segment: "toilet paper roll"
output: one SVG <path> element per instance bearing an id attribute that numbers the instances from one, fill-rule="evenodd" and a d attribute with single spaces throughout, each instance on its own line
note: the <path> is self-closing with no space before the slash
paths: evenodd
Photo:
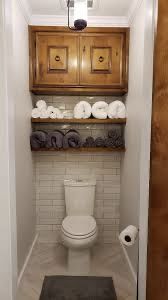
<path id="1" fill-rule="evenodd" d="M 135 226 L 131 225 L 130 225 L 122 231 L 119 236 L 119 238 L 121 242 L 122 243 L 127 246 L 133 246 L 135 242 L 138 232 L 138 230 Z"/>

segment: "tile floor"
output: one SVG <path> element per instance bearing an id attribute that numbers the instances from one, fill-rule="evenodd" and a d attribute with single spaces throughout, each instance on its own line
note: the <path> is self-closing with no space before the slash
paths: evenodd
<path id="1" fill-rule="evenodd" d="M 67 251 L 62 245 L 58 244 L 53 244 L 37 243 L 34 249 L 31 257 L 27 267 L 21 281 L 18 291 L 17 300 L 39 300 L 42 285 L 45 275 L 70 275 L 67 269 L 66 265 Z M 113 245 L 97 245 L 92 249 L 92 253 L 91 268 L 89 275 L 92 276 L 111 276 L 113 279 L 117 295 L 117 300 L 136 300 L 136 287 L 129 269 L 122 252 L 121 246 L 117 243 Z"/>

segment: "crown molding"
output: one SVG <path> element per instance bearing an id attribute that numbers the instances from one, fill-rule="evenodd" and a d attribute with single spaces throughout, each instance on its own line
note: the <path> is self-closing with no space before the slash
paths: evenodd
<path id="1" fill-rule="evenodd" d="M 138 10 L 140 7 L 143 1 L 144 0 L 134 0 L 132 4 L 128 13 L 127 18 L 129 26 L 131 26 L 131 25 L 133 22 Z"/>
<path id="2" fill-rule="evenodd" d="M 31 16 L 32 15 L 30 7 L 27 0 L 17 0 L 17 2 L 21 10 L 22 14 L 24 17 L 27 23 L 30 24 Z"/>
<path id="3" fill-rule="evenodd" d="M 88 19 L 88 26 L 93 27 L 124 27 L 129 27 L 132 23 L 140 6 L 143 1 L 144 0 L 134 0 L 127 15 L 128 16 L 89 16 Z M 32 14 L 31 9 L 27 0 L 17 0 L 17 2 L 27 23 L 31 25 L 54 26 L 66 26 L 67 24 L 67 16 L 53 15 L 38 15 Z"/>
<path id="4" fill-rule="evenodd" d="M 127 17 L 123 16 L 119 17 L 95 16 L 89 16 L 88 19 L 88 26 L 93 27 L 113 27 L 111 26 L 118 27 L 127 27 L 129 26 Z M 53 26 L 66 26 L 67 24 L 67 16 L 51 15 L 32 15 L 30 18 L 30 25 Z"/>

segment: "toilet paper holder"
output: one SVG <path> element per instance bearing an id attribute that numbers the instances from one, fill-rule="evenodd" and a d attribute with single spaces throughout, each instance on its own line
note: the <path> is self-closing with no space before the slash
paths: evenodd
<path id="1" fill-rule="evenodd" d="M 137 237 L 139 230 L 138 228 L 132 225 L 127 226 L 120 234 L 119 237 L 120 242 L 124 245 L 129 247 L 134 245 L 137 238 Z"/>

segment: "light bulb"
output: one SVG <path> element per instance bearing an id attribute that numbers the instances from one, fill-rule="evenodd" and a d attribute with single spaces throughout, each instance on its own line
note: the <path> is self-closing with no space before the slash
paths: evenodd
<path id="1" fill-rule="evenodd" d="M 80 30 L 84 29 L 87 25 L 87 17 L 88 13 L 87 8 L 87 0 L 75 0 L 74 3 L 74 26 L 79 30 Z"/>

